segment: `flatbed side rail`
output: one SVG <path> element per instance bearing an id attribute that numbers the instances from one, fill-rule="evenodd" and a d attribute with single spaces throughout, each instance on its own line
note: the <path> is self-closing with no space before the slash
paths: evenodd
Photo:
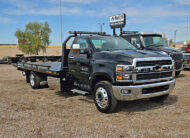
<path id="1" fill-rule="evenodd" d="M 17 69 L 20 70 L 25 70 L 34 71 L 40 73 L 46 74 L 52 76 L 59 77 L 60 73 L 60 71 L 51 71 L 50 68 L 52 66 L 44 65 L 38 65 L 34 64 L 22 63 L 18 63 L 17 65 Z"/>

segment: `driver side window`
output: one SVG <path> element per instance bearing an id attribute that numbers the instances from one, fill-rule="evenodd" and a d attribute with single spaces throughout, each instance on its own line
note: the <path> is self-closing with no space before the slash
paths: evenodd
<path id="1" fill-rule="evenodd" d="M 76 42 L 75 44 L 79 44 L 81 49 L 88 49 L 88 43 L 85 39 L 81 38 L 79 38 Z"/>

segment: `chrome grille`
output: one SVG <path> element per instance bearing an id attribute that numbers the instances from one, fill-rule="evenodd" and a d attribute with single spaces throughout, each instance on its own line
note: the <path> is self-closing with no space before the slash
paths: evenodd
<path id="1" fill-rule="evenodd" d="M 170 57 L 157 57 L 153 58 L 143 58 L 135 59 L 133 63 L 135 67 L 134 69 L 136 73 L 133 74 L 133 82 L 136 83 L 154 82 L 166 80 L 169 80 L 173 78 L 175 74 L 174 72 L 174 68 L 172 62 L 172 58 Z"/>
<path id="2" fill-rule="evenodd" d="M 170 60 L 159 60 L 155 61 L 137 61 L 136 63 L 136 67 L 150 66 L 161 65 L 171 65 L 172 63 L 172 61 Z"/>

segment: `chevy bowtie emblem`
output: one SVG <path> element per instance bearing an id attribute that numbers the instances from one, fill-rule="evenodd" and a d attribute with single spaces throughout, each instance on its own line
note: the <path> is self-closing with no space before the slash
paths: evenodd
<path id="1" fill-rule="evenodd" d="M 161 66 L 162 65 L 157 64 L 153 67 L 155 68 L 153 69 L 158 71 L 162 69 Z"/>

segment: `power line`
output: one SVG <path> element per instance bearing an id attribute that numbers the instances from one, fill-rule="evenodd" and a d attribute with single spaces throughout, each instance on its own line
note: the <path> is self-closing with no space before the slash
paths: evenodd
<path id="1" fill-rule="evenodd" d="M 60 28 L 61 32 L 61 45 L 63 41 L 63 36 L 62 23 L 62 0 L 60 0 L 60 24 L 61 30 Z"/>

